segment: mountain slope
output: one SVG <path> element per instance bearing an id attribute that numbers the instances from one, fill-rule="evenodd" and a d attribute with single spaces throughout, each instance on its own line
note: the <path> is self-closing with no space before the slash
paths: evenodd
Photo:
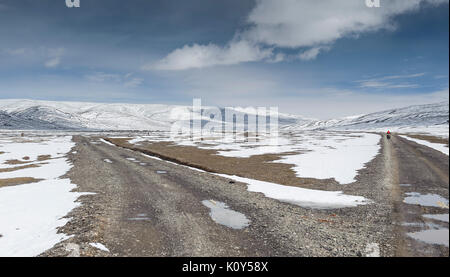
<path id="1" fill-rule="evenodd" d="M 72 102 L 61 102 L 26 100 L 0 100 L 0 129 L 41 129 L 46 130 L 50 129 L 87 130 L 160 130 L 165 131 L 170 129 L 173 123 L 177 122 L 181 125 L 189 128 L 192 106 L 165 105 L 155 104 L 114 104 L 94 103 Z M 310 120 L 304 119 L 299 116 L 283 114 L 279 114 L 279 123 L 284 125 L 309 122 Z M 237 108 L 233 110 L 238 116 L 243 118 L 246 110 Z M 203 116 L 202 119 L 203 124 L 218 119 L 213 119 Z M 213 108 L 204 106 L 203 111 L 213 110 Z M 222 115 L 225 109 L 221 109 Z"/>
<path id="2" fill-rule="evenodd" d="M 344 130 L 373 130 L 390 127 L 423 127 L 447 125 L 449 124 L 449 106 L 448 102 L 441 102 L 441 103 L 421 105 L 411 106 L 403 108 L 389 110 L 368 114 L 321 121 L 320 120 L 310 122 L 294 124 L 286 127 L 286 129 L 307 130 L 321 129 Z"/>
<path id="3" fill-rule="evenodd" d="M 158 104 L 116 104 L 69 102 L 61 102 L 26 100 L 0 100 L 0 129 L 35 129 L 48 130 L 53 129 L 68 130 L 170 130 L 173 123 L 177 122 L 186 127 L 190 127 L 191 106 L 164 105 Z M 279 113 L 279 124 L 282 129 L 299 131 L 304 130 L 328 129 L 335 130 L 375 130 L 383 128 L 445 126 L 448 130 L 449 118 L 449 106 L 447 101 L 442 103 L 413 106 L 362 115 L 329 120 L 317 120 L 305 118 L 297 115 Z M 233 111 L 242 118 L 248 110 L 236 107 Z M 214 121 L 221 120 L 203 116 L 202 120 L 203 124 Z M 204 106 L 202 111 L 213 111 L 213 108 Z M 222 117 L 225 109 L 221 109 Z"/>

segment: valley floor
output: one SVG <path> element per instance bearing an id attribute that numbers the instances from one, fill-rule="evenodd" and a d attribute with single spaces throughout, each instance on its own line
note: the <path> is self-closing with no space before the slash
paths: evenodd
<path id="1" fill-rule="evenodd" d="M 49 161 L 38 161 L 38 156 L 1 164 L 0 173 L 0 255 L 7 256 L 41 255 L 46 256 L 448 256 L 448 156 L 434 149 L 396 135 L 390 140 L 378 135 L 376 154 L 352 176 L 348 173 L 340 178 L 319 179 L 299 177 L 292 164 L 274 163 L 282 155 L 266 153 L 257 158 L 220 156 L 207 152 L 212 150 L 179 145 L 167 145 L 162 142 L 138 144 L 128 139 L 80 135 L 73 135 L 72 144 L 54 152 Z M 58 195 L 49 187 L 43 192 L 50 208 L 63 196 L 69 205 L 60 207 L 60 211 L 48 217 L 54 221 L 40 234 L 48 234 L 44 237 L 31 233 L 41 222 L 23 223 L 31 220 L 28 203 L 20 201 L 23 211 L 15 221 L 11 221 L 11 204 L 34 186 L 34 192 L 45 189 L 41 182 L 66 180 Z M 20 251 L 30 245 L 30 237 L 45 242 L 32 253 Z M 39 179 L 23 185 L 10 182 L 19 176 Z M 40 169 L 48 165 L 47 174 L 22 171 Z M 0 159 L 8 154 L 8 147 L 0 148 Z M 257 168 L 268 163 L 261 171 L 244 170 L 249 167 Z M 37 167 L 19 168 L 33 164 Z M 28 232 L 28 238 L 19 234 Z M 44 197 L 35 193 L 35 198 Z M 20 166 L 13 163 L 24 162 Z M 63 139 L 61 143 L 70 143 Z"/>

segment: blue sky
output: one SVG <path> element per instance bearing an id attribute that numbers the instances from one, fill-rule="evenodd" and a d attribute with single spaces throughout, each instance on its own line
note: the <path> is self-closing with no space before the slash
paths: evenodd
<path id="1" fill-rule="evenodd" d="M 171 0 L 151 1 L 81 0 L 81 8 L 67 8 L 64 0 L 0 0 L 0 98 L 24 98 L 50 100 L 141 103 L 191 104 L 193 97 L 201 97 L 205 105 L 232 106 L 278 106 L 281 111 L 319 118 L 327 118 L 358 114 L 417 104 L 448 101 L 449 33 L 449 13 L 448 0 L 381 0 L 381 8 L 368 8 L 363 0 L 326 0 L 322 1 L 302 0 L 230 0 L 224 1 L 190 0 L 183 1 Z"/>

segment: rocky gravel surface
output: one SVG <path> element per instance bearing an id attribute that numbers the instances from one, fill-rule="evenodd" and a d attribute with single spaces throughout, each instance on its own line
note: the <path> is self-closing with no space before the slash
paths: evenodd
<path id="1" fill-rule="evenodd" d="M 67 175 L 78 186 L 77 191 L 96 193 L 80 197 L 81 205 L 69 214 L 70 221 L 58 231 L 73 236 L 45 252 L 40 256 L 378 256 L 398 256 L 405 234 L 398 226 L 399 215 L 396 208 L 400 201 L 398 163 L 392 156 L 393 146 L 384 138 L 380 139 L 381 149 L 379 155 L 360 171 L 356 182 L 342 187 L 344 193 L 364 196 L 372 200 L 371 204 L 350 208 L 320 210 L 304 208 L 265 197 L 262 193 L 249 192 L 246 185 L 208 173 L 146 157 L 137 152 L 103 143 L 97 143 L 98 139 L 94 137 L 74 136 L 76 154 L 68 155 L 75 166 Z M 202 200 L 212 200 L 226 203 L 230 209 L 244 214 L 250 221 L 249 227 L 241 229 L 233 229 L 215 222 L 210 216 L 209 209 L 202 204 Z M 106 247 L 107 251 L 94 247 L 91 243 L 100 243 Z M 443 247 L 437 255 L 448 254 L 448 248 Z"/>

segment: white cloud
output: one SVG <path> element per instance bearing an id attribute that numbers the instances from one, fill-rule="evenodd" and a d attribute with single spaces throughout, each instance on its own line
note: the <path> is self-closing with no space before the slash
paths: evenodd
<path id="1" fill-rule="evenodd" d="M 308 60 L 312 60 L 316 58 L 321 51 L 324 51 L 330 49 L 327 47 L 313 47 L 299 54 L 298 57 L 301 60 L 307 61 Z"/>
<path id="2" fill-rule="evenodd" d="M 417 74 L 400 75 L 393 75 L 387 76 L 380 78 L 380 80 L 384 80 L 401 79 L 407 79 L 421 77 L 425 75 L 425 73 L 415 73 Z"/>
<path id="3" fill-rule="evenodd" d="M 32 47 L 21 47 L 19 48 L 10 48 L 0 49 L 0 54 L 5 54 L 11 57 L 22 64 L 27 63 L 38 63 L 48 68 L 53 68 L 59 66 L 61 63 L 62 58 L 66 51 L 65 48 Z"/>
<path id="4" fill-rule="evenodd" d="M 181 70 L 193 68 L 200 68 L 218 65 L 229 65 L 253 61 L 258 61 L 272 56 L 272 49 L 263 49 L 256 45 L 244 40 L 234 40 L 224 47 L 221 47 L 214 44 L 202 45 L 195 44 L 191 46 L 187 45 L 179 49 L 177 49 L 155 64 L 146 65 L 142 68 L 146 70 L 152 69 L 163 70 Z"/>
<path id="5" fill-rule="evenodd" d="M 195 44 L 191 46 L 187 45 L 172 52 L 155 64 L 147 65 L 142 69 L 173 70 L 180 70 L 221 65 L 228 65 L 254 61 L 278 62 L 293 59 L 279 54 L 273 58 L 273 48 L 281 48 L 304 49 L 296 58 L 303 60 L 310 60 L 316 58 L 322 50 L 328 49 L 336 40 L 346 37 L 356 37 L 361 34 L 386 29 L 392 30 L 396 28 L 393 19 L 396 15 L 418 10 L 423 3 L 436 5 L 448 2 L 450 0 L 399 0 L 381 1 L 381 8 L 368 8 L 364 0 L 348 0 L 344 1 L 328 0 L 315 1 L 307 0 L 285 0 L 281 1 L 265 0 L 258 0 L 255 7 L 248 16 L 247 20 L 249 27 L 244 30 L 237 31 L 234 39 L 224 47 L 213 44 L 203 45 Z"/>
<path id="6" fill-rule="evenodd" d="M 130 88 L 135 88 L 139 86 L 143 83 L 144 80 L 140 78 L 133 78 L 130 80 L 125 82 L 124 85 L 125 87 Z"/>
<path id="7" fill-rule="evenodd" d="M 57 67 L 60 63 L 60 57 L 54 57 L 56 58 L 52 58 L 44 63 L 44 65 L 45 67 L 50 68 Z"/>
<path id="8" fill-rule="evenodd" d="M 63 48 L 51 48 L 47 49 L 47 54 L 49 58 L 44 64 L 45 67 L 49 68 L 53 68 L 58 66 L 61 62 L 61 58 L 65 51 L 65 49 Z"/>
<path id="9" fill-rule="evenodd" d="M 421 77 L 425 75 L 425 73 L 415 73 L 417 74 L 399 75 L 392 75 L 375 78 L 355 81 L 357 83 L 359 83 L 359 87 L 364 88 L 388 88 L 392 89 L 399 88 L 419 88 L 420 86 L 416 84 L 412 84 L 408 82 L 402 81 L 404 82 L 394 82 L 394 80 L 410 79 L 417 78 Z"/>
<path id="10" fill-rule="evenodd" d="M 101 72 L 95 72 L 95 73 L 84 76 L 89 80 L 95 82 L 116 81 L 118 81 L 120 80 L 120 76 L 117 74 L 113 74 Z"/>
<path id="11" fill-rule="evenodd" d="M 99 83 L 113 83 L 120 84 L 127 88 L 135 88 L 139 86 L 143 83 L 144 79 L 135 77 L 131 78 L 133 75 L 133 73 L 128 73 L 124 75 L 116 74 L 112 73 L 97 72 L 86 75 L 85 74 L 85 78 L 92 82 Z"/>
<path id="12" fill-rule="evenodd" d="M 393 84 L 388 82 L 370 81 L 365 81 L 360 84 L 361 89 L 362 88 L 417 88 L 420 86 L 416 84 L 405 83 L 399 84 Z"/>
<path id="13" fill-rule="evenodd" d="M 19 55 L 23 55 L 27 53 L 27 49 L 25 48 L 18 48 L 16 49 L 7 49 L 3 52 L 5 52 L 10 55 L 15 56 Z"/>

